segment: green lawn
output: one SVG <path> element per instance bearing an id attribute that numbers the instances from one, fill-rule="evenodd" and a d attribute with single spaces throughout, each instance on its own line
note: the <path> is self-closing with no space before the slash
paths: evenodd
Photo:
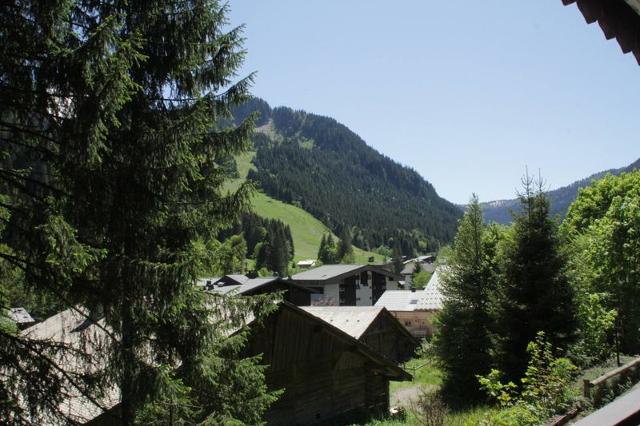
<path id="1" fill-rule="evenodd" d="M 317 257 L 320 241 L 323 235 L 330 232 L 328 228 L 317 219 L 303 209 L 274 199 L 261 192 L 256 191 L 251 200 L 252 210 L 260 216 L 271 219 L 278 219 L 289 225 L 291 229 L 295 252 L 294 260 L 313 259 Z M 231 191 L 236 190 L 245 179 L 249 171 L 255 168 L 251 162 L 255 155 L 255 151 L 248 151 L 236 157 L 236 161 L 239 174 L 239 178 L 228 183 L 225 188 Z M 385 261 L 383 256 L 362 250 L 354 247 L 356 263 L 367 263 L 369 257 L 373 256 L 376 264 Z"/>

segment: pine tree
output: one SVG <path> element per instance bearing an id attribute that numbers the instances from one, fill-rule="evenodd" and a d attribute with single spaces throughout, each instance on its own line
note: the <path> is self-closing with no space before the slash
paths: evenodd
<path id="1" fill-rule="evenodd" d="M 490 349 L 491 345 L 489 332 L 491 323 L 489 312 L 490 296 L 494 286 L 496 271 L 493 263 L 487 255 L 493 242 L 487 238 L 481 210 L 477 197 L 474 195 L 460 224 L 447 265 L 442 270 L 442 291 L 444 295 L 444 305 L 439 315 L 434 342 L 434 348 L 444 374 L 442 392 L 451 404 L 461 405 L 477 402 L 482 395 L 476 375 L 489 373 L 491 363 Z"/>
<path id="2" fill-rule="evenodd" d="M 497 367 L 506 374 L 506 378 L 516 383 L 523 377 L 527 364 L 527 344 L 534 340 L 538 332 L 543 331 L 554 347 L 565 350 L 574 337 L 575 319 L 575 310 L 572 290 L 564 273 L 565 261 L 561 252 L 556 223 L 549 216 L 549 202 L 543 191 L 541 181 L 535 191 L 533 180 L 527 176 L 523 180 L 524 192 L 520 197 L 522 212 L 514 215 L 510 238 L 505 246 L 503 264 L 503 275 L 497 290 L 495 304 L 495 346 Z"/>
<path id="3" fill-rule="evenodd" d="M 0 169 L 1 191 L 8 195 L 11 221 L 7 230 L 7 249 L 0 253 L 1 258 L 24 271 L 26 285 L 36 292 L 47 292 L 70 306 L 81 304 L 102 315 L 113 339 L 102 350 L 110 360 L 99 380 L 94 376 L 65 383 L 43 357 L 42 347 L 0 330 L 0 359 L 14 361 L 11 380 L 0 383 L 0 417 L 11 423 L 20 423 L 31 413 L 45 413 L 65 424 L 65 413 L 58 410 L 63 385 L 91 395 L 96 385 L 117 385 L 121 392 L 120 424 L 130 425 L 149 408 L 161 417 L 182 417 L 189 421 L 236 419 L 253 424 L 273 399 L 263 384 L 263 369 L 253 360 L 241 360 L 242 337 L 224 340 L 225 329 L 210 326 L 212 304 L 194 288 L 202 253 L 194 248 L 197 241 L 212 240 L 223 225 L 228 226 L 247 205 L 248 185 L 231 195 L 223 191 L 225 159 L 245 148 L 253 125 L 251 117 L 232 129 L 217 127 L 229 114 L 230 107 L 246 99 L 251 77 L 234 81 L 244 55 L 240 28 L 228 28 L 226 7 L 213 0 L 118 1 L 64 0 L 45 2 L 28 0 L 0 5 L 0 44 L 4 49 L 0 61 L 0 132 L 3 161 Z"/>
<path id="4" fill-rule="evenodd" d="M 355 260 L 352 242 L 352 236 L 350 231 L 348 227 L 344 227 L 341 233 L 340 240 L 338 243 L 336 253 L 336 260 L 342 263 L 354 263 Z"/>
<path id="5" fill-rule="evenodd" d="M 400 274 L 403 269 L 404 263 L 403 265 L 403 261 L 402 252 L 399 244 L 397 244 L 393 246 L 392 257 L 393 269 L 396 274 Z"/>

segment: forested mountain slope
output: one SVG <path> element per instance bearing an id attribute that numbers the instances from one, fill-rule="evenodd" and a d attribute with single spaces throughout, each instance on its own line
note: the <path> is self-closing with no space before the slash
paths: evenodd
<path id="1" fill-rule="evenodd" d="M 262 218 L 280 221 L 289 226 L 293 241 L 294 255 L 294 261 L 306 259 L 316 259 L 322 237 L 331 232 L 323 223 L 301 208 L 275 199 L 258 190 L 252 195 L 251 200 L 252 211 Z M 228 190 L 235 190 L 245 180 L 250 169 L 256 168 L 251 163 L 255 155 L 255 151 L 249 151 L 235 158 L 237 169 L 236 178 L 228 182 L 227 186 Z M 387 257 L 377 254 L 354 247 L 355 263 L 367 263 L 372 256 L 375 263 L 383 263 Z"/>
<path id="2" fill-rule="evenodd" d="M 436 248 L 441 243 L 452 240 L 461 213 L 455 205 L 439 197 L 432 185 L 413 170 L 397 163 L 368 146 L 361 138 L 336 120 L 284 107 L 272 108 L 261 99 L 254 99 L 235 112 L 238 121 L 253 111 L 260 111 L 259 130 L 254 139 L 256 154 L 253 160 L 254 169 L 249 171 L 249 177 L 267 194 L 277 199 L 300 207 L 312 214 L 338 235 L 347 226 L 353 235 L 353 244 L 361 248 L 372 249 L 380 246 L 397 247 L 407 255 Z"/>
<path id="3" fill-rule="evenodd" d="M 552 216 L 557 216 L 564 217 L 570 204 L 576 199 L 579 190 L 587 186 L 594 180 L 596 180 L 608 174 L 617 175 L 640 168 L 640 158 L 628 166 L 617 169 L 612 169 L 600 172 L 561 188 L 547 192 L 550 200 L 551 206 L 550 212 Z M 519 201 L 516 199 L 502 200 L 481 203 L 483 213 L 485 221 L 490 222 L 494 222 L 506 224 L 511 223 L 512 218 L 511 213 L 519 208 Z"/>

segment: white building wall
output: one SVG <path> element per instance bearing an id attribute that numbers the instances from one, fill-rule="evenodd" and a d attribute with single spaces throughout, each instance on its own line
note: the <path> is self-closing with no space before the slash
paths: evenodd
<path id="1" fill-rule="evenodd" d="M 388 277 L 386 279 L 386 290 L 396 290 L 400 289 L 398 286 L 398 281 L 394 280 L 396 279 L 391 280 L 390 281 Z"/>
<path id="2" fill-rule="evenodd" d="M 339 288 L 339 283 L 332 283 L 324 286 L 324 295 L 325 299 L 330 303 L 329 306 L 339 306 L 340 299 Z"/>

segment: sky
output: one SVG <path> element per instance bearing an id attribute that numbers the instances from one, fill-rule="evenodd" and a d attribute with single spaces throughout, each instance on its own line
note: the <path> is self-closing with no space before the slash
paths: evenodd
<path id="1" fill-rule="evenodd" d="M 575 4 L 565 7 L 560 0 L 395 0 L 229 0 L 231 25 L 245 24 L 247 56 L 241 74 L 257 71 L 252 93 L 275 106 L 285 106 L 335 118 L 383 154 L 418 171 L 444 198 L 457 203 L 466 203 L 473 192 L 483 201 L 513 198 L 525 170 L 542 175 L 548 188 L 555 189 L 602 170 L 626 166 L 640 157 L 640 118 L 640 68 L 631 54 L 623 55 L 615 40 L 607 41 L 597 24 L 587 25 Z"/>

